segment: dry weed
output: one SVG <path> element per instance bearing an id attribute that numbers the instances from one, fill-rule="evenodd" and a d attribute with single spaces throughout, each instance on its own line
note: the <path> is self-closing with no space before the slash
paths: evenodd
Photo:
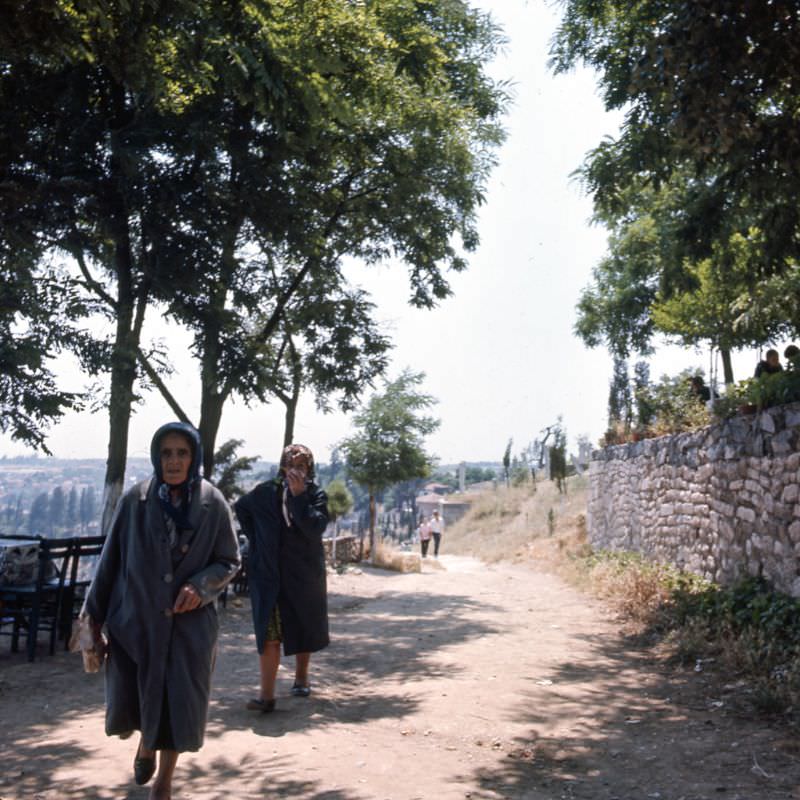
<path id="1" fill-rule="evenodd" d="M 554 483 L 540 480 L 535 488 L 528 484 L 517 487 L 499 487 L 479 495 L 463 518 L 449 527 L 444 542 L 448 552 L 474 556 L 488 562 L 503 560 L 526 560 L 544 558 L 551 562 L 562 547 L 561 541 L 583 535 L 585 541 L 585 512 L 588 481 L 584 477 L 575 476 L 568 479 L 566 494 L 559 494 Z M 541 541 L 550 539 L 549 543 L 540 548 Z M 549 528 L 553 527 L 553 536 L 549 535 Z"/>

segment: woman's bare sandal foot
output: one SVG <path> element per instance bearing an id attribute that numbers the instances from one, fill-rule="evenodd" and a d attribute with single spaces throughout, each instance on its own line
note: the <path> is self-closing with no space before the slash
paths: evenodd
<path id="1" fill-rule="evenodd" d="M 162 788 L 156 781 L 152 786 L 147 800 L 171 800 L 171 788 Z"/>

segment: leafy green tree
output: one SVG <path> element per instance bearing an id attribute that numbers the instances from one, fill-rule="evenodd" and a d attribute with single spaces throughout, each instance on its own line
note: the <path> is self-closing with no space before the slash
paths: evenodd
<path id="1" fill-rule="evenodd" d="M 317 480 L 320 486 L 324 488 L 332 481 L 338 479 L 345 480 L 346 476 L 346 465 L 342 460 L 338 447 L 334 447 L 331 452 L 330 459 L 327 463 L 316 463 L 315 465 Z"/>
<path id="2" fill-rule="evenodd" d="M 413 302 L 428 306 L 449 292 L 442 270 L 465 268 L 463 253 L 477 246 L 475 216 L 501 134 L 498 121 L 507 94 L 482 69 L 501 41 L 489 17 L 459 1 L 426 6 L 407 0 L 365 5 L 342 0 L 297 4 L 254 0 L 236 5 L 190 0 L 115 6 L 89 0 L 76 8 L 59 3 L 47 12 L 37 3 L 10 7 L 0 63 L 1 146 L 0 254 L 10 270 L 38 275 L 53 250 L 73 256 L 83 291 L 113 323 L 114 334 L 92 352 L 91 367 L 109 371 L 109 450 L 103 516 L 106 523 L 122 488 L 129 420 L 140 369 L 152 384 L 165 389 L 159 368 L 164 352 L 149 353 L 140 340 L 147 311 L 155 303 L 191 326 L 201 366 L 200 428 L 207 460 L 211 459 L 224 403 L 236 388 L 255 393 L 260 377 L 252 378 L 253 356 L 266 359 L 288 304 L 309 274 L 325 275 L 336 285 L 338 258 L 348 255 L 375 262 L 397 254 L 409 265 Z M 246 325 L 264 304 L 264 279 L 278 264 L 281 287 L 261 328 Z"/>
<path id="3" fill-rule="evenodd" d="M 567 432 L 559 416 L 557 423 L 552 427 L 553 443 L 549 446 L 550 479 L 556 482 L 559 493 L 566 493 L 567 461 Z"/>
<path id="4" fill-rule="evenodd" d="M 630 203 L 619 219 L 609 219 L 613 231 L 609 241 L 610 254 L 594 269 L 593 282 L 584 290 L 579 303 L 576 332 L 590 348 L 604 342 L 614 355 L 626 358 L 635 351 L 646 355 L 651 352 L 651 339 L 658 333 L 689 346 L 709 345 L 721 353 L 726 384 L 733 381 L 731 351 L 743 347 L 758 346 L 791 329 L 792 310 L 766 301 L 765 281 L 773 283 L 789 281 L 794 269 L 768 279 L 760 276 L 764 246 L 762 233 L 753 228 L 709 243 L 710 257 L 694 261 L 676 234 L 690 193 L 688 176 L 676 173 L 658 193 L 646 188 L 625 193 Z"/>
<path id="5" fill-rule="evenodd" d="M 646 0 L 633 4 L 616 0 L 567 0 L 563 5 L 563 18 L 552 45 L 553 67 L 560 73 L 582 62 L 597 70 L 606 108 L 626 111 L 620 138 L 604 142 L 590 155 L 584 174 L 597 206 L 614 215 L 624 214 L 624 194 L 631 181 L 645 179 L 656 186 L 679 169 L 698 176 L 692 200 L 684 206 L 679 233 L 695 262 L 711 255 L 711 243 L 727 241 L 733 233 L 756 227 L 765 235 L 761 266 L 767 273 L 783 271 L 800 257 L 800 208 L 796 202 L 800 180 L 800 135 L 796 123 L 800 70 L 797 46 L 800 22 L 794 9 L 781 2 L 766 4 L 753 0 L 732 4 L 724 0 Z"/>
<path id="6" fill-rule="evenodd" d="M 35 277 L 30 271 L 9 266 L 8 260 L 0 249 L 0 431 L 30 446 L 49 453 L 46 443 L 46 428 L 50 423 L 58 420 L 67 410 L 80 408 L 81 395 L 59 389 L 51 370 L 51 361 L 64 347 L 65 341 L 82 337 L 71 329 L 70 318 L 77 315 L 71 284 L 67 277 L 55 268 L 44 269 Z"/>
<path id="7" fill-rule="evenodd" d="M 278 353 L 271 382 L 272 392 L 285 405 L 284 447 L 293 441 L 297 405 L 303 388 L 314 392 L 318 409 L 324 412 L 331 411 L 331 399 L 337 395 L 339 408 L 344 411 L 352 410 L 365 389 L 386 369 L 391 341 L 381 331 L 372 318 L 374 307 L 361 289 L 331 292 L 329 288 L 317 296 L 300 300 L 300 307 L 284 325 L 284 338 Z"/>
<path id="8" fill-rule="evenodd" d="M 652 397 L 649 364 L 645 361 L 638 361 L 634 366 L 633 396 L 635 407 L 635 424 L 636 428 L 643 431 L 650 427 L 655 411 L 652 401 Z"/>
<path id="9" fill-rule="evenodd" d="M 91 367 L 110 370 L 109 440 L 104 513 L 106 523 L 122 489 L 136 374 L 136 357 L 146 310 L 158 281 L 170 282 L 183 264 L 160 259 L 158 247 L 174 233 L 176 193 L 182 191 L 181 170 L 185 165 L 173 149 L 175 123 L 212 75 L 199 42 L 220 42 L 199 37 L 209 4 L 187 2 L 111 5 L 90 1 L 75 7 L 59 2 L 47 12 L 38 4 L 13 4 L 5 11 L 5 30 L 15 30 L 16 41 L 0 49 L 0 100 L 4 111 L 0 125 L 0 171 L 5 175 L 0 200 L 0 256 L 4 268 L 38 279 L 54 252 L 71 255 L 78 267 L 78 283 L 113 324 L 113 336 L 92 354 Z"/>
<path id="10" fill-rule="evenodd" d="M 408 538 L 412 538 L 417 523 L 418 515 L 417 498 L 427 481 L 445 482 L 452 481 L 449 485 L 456 487 L 457 482 L 454 476 L 445 474 L 448 480 L 439 481 L 440 472 L 436 472 L 429 477 L 419 477 L 396 484 L 393 488 L 392 498 L 394 507 L 400 510 L 402 519 L 404 518 L 407 525 Z"/>
<path id="11" fill-rule="evenodd" d="M 60 485 L 55 487 L 51 493 L 48 510 L 50 531 L 54 532 L 64 527 L 67 504 L 67 499 L 63 489 Z"/>
<path id="12" fill-rule="evenodd" d="M 370 553 L 374 556 L 375 534 L 376 496 L 394 484 L 416 478 L 426 478 L 431 472 L 431 458 L 424 448 L 424 439 L 438 427 L 440 421 L 423 413 L 435 403 L 434 398 L 418 390 L 424 379 L 424 373 L 416 373 L 406 369 L 395 381 L 385 381 L 383 391 L 375 394 L 354 416 L 355 433 L 338 444 L 346 458 L 348 472 L 354 481 L 363 486 L 369 494 Z"/>
<path id="13" fill-rule="evenodd" d="M 627 363 L 623 358 L 614 357 L 612 378 L 610 383 L 608 403 L 608 430 L 616 430 L 619 426 L 625 431 L 630 431 L 632 416 L 632 401 L 630 383 Z"/>
<path id="14" fill-rule="evenodd" d="M 731 384 L 734 380 L 731 358 L 731 351 L 744 347 L 759 347 L 785 325 L 777 320 L 785 320 L 785 309 L 767 325 L 760 324 L 760 320 L 754 317 L 744 318 L 737 306 L 742 299 L 750 295 L 748 277 L 753 273 L 752 254 L 753 249 L 749 240 L 740 234 L 734 234 L 726 246 L 713 245 L 713 257 L 685 267 L 694 284 L 692 289 L 673 293 L 667 298 L 657 298 L 652 307 L 652 320 L 657 328 L 687 346 L 697 346 L 705 342 L 720 351 L 722 359 L 725 384 Z"/>
<path id="15" fill-rule="evenodd" d="M 334 524 L 334 529 L 331 553 L 331 561 L 335 567 L 337 558 L 337 540 L 339 529 L 339 519 L 350 511 L 353 507 L 354 503 L 354 499 L 347 486 L 343 480 L 335 479 L 328 484 L 326 490 L 328 501 L 328 509 L 331 519 Z"/>
<path id="16" fill-rule="evenodd" d="M 328 3 L 320 19 L 310 9 L 293 20 L 287 51 L 320 66 L 314 80 L 324 88 L 311 119 L 294 120 L 291 143 L 277 141 L 272 125 L 265 125 L 257 105 L 242 109 L 233 117 L 203 114 L 203 133 L 211 142 L 200 150 L 213 162 L 196 172 L 206 184 L 195 196 L 214 199 L 219 207 L 192 213 L 192 232 L 177 244 L 190 252 L 198 274 L 187 276 L 185 292 L 167 298 L 170 312 L 192 329 L 201 366 L 202 397 L 199 426 L 207 459 L 211 458 L 224 403 L 235 391 L 247 401 L 277 394 L 287 407 L 287 433 L 292 427 L 299 386 L 305 379 L 321 399 L 332 375 L 338 376 L 333 388 L 346 405 L 351 389 L 340 382 L 363 371 L 369 360 L 355 353 L 382 345 L 376 337 L 351 351 L 347 361 L 326 377 L 317 374 L 320 348 L 308 341 L 309 367 L 300 371 L 284 336 L 296 337 L 303 326 L 298 317 L 315 294 L 332 302 L 344 286 L 339 263 L 350 256 L 371 263 L 397 256 L 409 268 L 412 304 L 429 307 L 450 293 L 443 271 L 465 269 L 466 261 L 456 241 L 469 253 L 477 244 L 475 215 L 501 134 L 498 122 L 506 97 L 504 88 L 490 80 L 483 69 L 502 41 L 489 16 L 461 2 L 420 5 L 409 0 L 357 6 L 347 2 Z M 283 376 L 273 370 L 277 352 L 288 356 Z M 232 169 L 220 170 L 214 163 L 220 151 Z M 379 355 L 373 352 L 372 378 L 378 373 Z"/>
<path id="17" fill-rule="evenodd" d="M 240 484 L 243 474 L 252 470 L 254 463 L 258 461 L 258 456 L 249 457 L 243 456 L 237 456 L 237 450 L 244 444 L 244 440 L 232 439 L 222 444 L 215 455 L 214 464 L 214 483 L 226 499 L 230 501 L 246 493 L 246 491 Z"/>
<path id="18" fill-rule="evenodd" d="M 495 480 L 497 476 L 495 470 L 488 467 L 482 468 L 476 465 L 467 465 L 465 469 L 465 483 L 469 485 L 482 482 Z"/>
<path id="19" fill-rule="evenodd" d="M 511 453 L 513 442 L 513 438 L 510 438 L 506 446 L 502 459 L 502 461 L 506 486 L 510 486 Z"/>
<path id="20" fill-rule="evenodd" d="M 354 502 L 353 497 L 343 480 L 335 479 L 329 483 L 326 489 L 328 500 L 328 510 L 332 521 L 336 522 L 341 517 L 347 514 L 353 507 Z"/>
<path id="21" fill-rule="evenodd" d="M 626 110 L 620 137 L 603 141 L 589 154 L 580 172 L 595 204 L 595 217 L 611 227 L 610 254 L 596 267 L 593 284 L 582 293 L 576 330 L 590 347 L 604 341 L 615 354 L 626 357 L 634 350 L 647 355 L 652 334 L 658 330 L 686 344 L 707 343 L 721 352 L 725 382 L 732 383 L 731 350 L 764 343 L 780 333 L 799 329 L 790 289 L 800 256 L 800 211 L 796 202 L 800 181 L 800 139 L 795 122 L 798 105 L 797 16 L 780 3 L 767 7 L 752 0 L 734 5 L 718 0 L 696 3 L 685 0 L 646 0 L 633 6 L 616 0 L 568 0 L 552 49 L 554 68 L 561 72 L 582 61 L 597 70 L 607 108 Z M 784 294 L 786 303 L 775 303 L 772 298 Z"/>
<path id="22" fill-rule="evenodd" d="M 510 477 L 511 485 L 516 486 L 522 486 L 531 481 L 531 475 L 527 459 L 526 451 L 522 451 L 519 455 L 512 458 L 510 469 Z"/>
<path id="23" fill-rule="evenodd" d="M 96 521 L 97 510 L 96 505 L 96 496 L 94 486 L 90 484 L 84 487 L 81 491 L 79 507 L 80 521 L 83 530 L 86 531 L 92 523 Z"/>
<path id="24" fill-rule="evenodd" d="M 79 493 L 74 483 L 70 489 L 67 499 L 67 505 L 65 515 L 65 523 L 68 529 L 72 532 L 78 527 L 80 521 L 79 504 Z"/>
<path id="25" fill-rule="evenodd" d="M 654 331 L 650 310 L 657 293 L 661 273 L 658 232 L 652 217 L 623 221 L 613 229 L 609 241 L 609 253 L 593 270 L 591 283 L 582 292 L 577 305 L 578 314 L 574 332 L 591 348 L 604 343 L 614 355 L 624 359 L 634 351 L 644 354 L 651 352 L 651 341 Z"/>
<path id="26" fill-rule="evenodd" d="M 50 498 L 48 492 L 41 492 L 35 496 L 31 506 L 28 518 L 28 531 L 33 535 L 43 535 L 49 528 L 49 510 Z"/>

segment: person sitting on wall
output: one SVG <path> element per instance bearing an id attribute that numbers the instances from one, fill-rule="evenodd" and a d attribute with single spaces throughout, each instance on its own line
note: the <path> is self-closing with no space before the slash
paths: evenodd
<path id="1" fill-rule="evenodd" d="M 800 348 L 793 344 L 791 344 L 784 349 L 784 356 L 787 362 L 786 367 L 787 370 L 800 370 Z"/>
<path id="2" fill-rule="evenodd" d="M 783 371 L 783 367 L 780 363 L 778 350 L 773 349 L 767 350 L 765 359 L 760 361 L 755 370 L 754 377 L 759 378 L 765 374 L 775 374 Z"/>
<path id="3" fill-rule="evenodd" d="M 709 387 L 704 382 L 702 375 L 695 375 L 690 380 L 690 393 L 700 402 L 707 403 L 711 398 L 711 392 Z"/>

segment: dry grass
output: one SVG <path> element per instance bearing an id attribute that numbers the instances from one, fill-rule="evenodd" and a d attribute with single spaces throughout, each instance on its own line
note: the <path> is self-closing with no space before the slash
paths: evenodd
<path id="1" fill-rule="evenodd" d="M 588 480 L 582 476 L 574 476 L 567 480 L 567 493 L 560 496 L 554 483 L 550 481 L 538 481 L 535 491 L 529 484 L 519 487 L 501 487 L 479 495 L 463 518 L 448 527 L 443 543 L 447 552 L 474 556 L 485 561 L 545 559 L 556 562 L 560 551 L 586 541 L 585 515 Z"/>
<path id="2" fill-rule="evenodd" d="M 372 562 L 374 566 L 399 572 L 405 573 L 421 571 L 421 558 L 419 553 L 401 551 L 393 549 L 392 543 L 379 537 L 376 541 L 375 556 Z"/>

